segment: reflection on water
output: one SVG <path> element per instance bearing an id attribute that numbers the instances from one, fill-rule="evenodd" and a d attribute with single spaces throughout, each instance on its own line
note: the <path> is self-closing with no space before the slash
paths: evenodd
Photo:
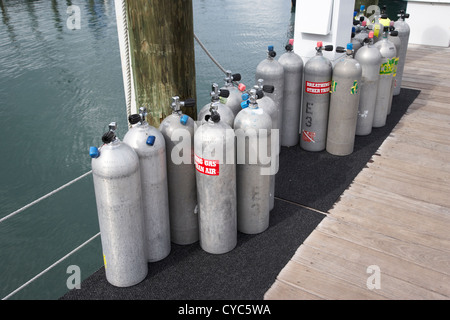
<path id="1" fill-rule="evenodd" d="M 92 145 L 100 145 L 102 135 L 110 121 L 118 121 L 118 135 L 122 138 L 127 129 L 125 103 L 113 0 L 0 0 L 0 148 L 2 152 L 0 159 L 1 176 L 0 183 L 0 218 L 57 188 L 91 169 L 87 149 Z M 5 296 L 99 231 L 91 176 L 87 177 L 52 197 L 0 224 L 0 298 Z M 225 68 L 242 74 L 242 81 L 251 87 L 254 83 L 254 71 L 258 63 L 266 58 L 267 45 L 273 45 L 280 56 L 287 41 L 293 35 L 293 15 L 290 11 L 290 0 L 281 1 L 193 0 L 195 32 L 214 56 Z M 66 292 L 67 267 L 72 264 L 80 266 L 83 279 L 102 266 L 100 243 L 98 239 L 16 295 L 12 299 L 55 299 Z M 196 43 L 196 73 L 198 108 L 208 103 L 211 82 L 223 83 L 224 76 Z M 67 8 L 73 5 L 80 7 L 80 28 L 72 30 L 67 27 Z"/>

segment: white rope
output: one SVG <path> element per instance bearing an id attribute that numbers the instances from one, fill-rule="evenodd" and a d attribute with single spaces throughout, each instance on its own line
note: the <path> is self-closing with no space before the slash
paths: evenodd
<path id="1" fill-rule="evenodd" d="M 129 48 L 128 27 L 127 16 L 126 5 L 126 1 L 122 0 L 122 13 L 124 33 L 124 45 L 126 64 L 126 75 L 127 91 L 126 101 L 127 119 L 131 114 L 131 107 L 132 91 L 132 87 L 131 70 L 130 55 Z"/>
<path id="2" fill-rule="evenodd" d="M 87 172 L 79 177 L 71 181 L 60 187 L 45 195 L 32 202 L 17 210 L 0 219 L 0 223 L 1 223 L 15 215 L 23 211 L 36 204 L 49 197 L 69 186 L 74 183 L 88 175 L 92 173 L 92 169 L 91 171 Z"/>
<path id="3" fill-rule="evenodd" d="M 100 232 L 95 235 L 73 250 L 69 253 L 64 256 L 41 272 L 35 276 L 18 288 L 13 291 L 2 299 L 2 300 L 6 300 L 8 299 L 15 294 L 34 281 L 40 277 L 58 264 L 79 250 L 100 235 Z"/>

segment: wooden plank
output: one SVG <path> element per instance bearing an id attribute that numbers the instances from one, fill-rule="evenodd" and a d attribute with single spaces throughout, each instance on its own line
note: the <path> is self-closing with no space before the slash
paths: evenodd
<path id="1" fill-rule="evenodd" d="M 401 132 L 394 131 L 390 135 L 390 137 L 394 137 L 396 142 L 400 142 L 410 144 L 414 144 L 420 147 L 435 150 L 435 151 L 450 152 L 450 142 L 447 138 L 441 134 L 437 134 L 428 132 L 424 132 L 423 130 L 417 130 L 416 128 L 408 127 L 402 127 Z"/>
<path id="2" fill-rule="evenodd" d="M 408 161 L 413 160 L 419 165 L 445 171 L 450 173 L 450 162 L 447 160 L 450 159 L 450 153 L 441 151 L 437 152 L 427 148 L 416 146 L 412 144 L 405 143 L 398 141 L 392 141 L 392 137 L 388 137 L 378 150 L 378 154 L 380 154 L 387 158 L 391 157 L 395 159 Z M 389 143 L 385 142 L 389 141 Z"/>
<path id="3" fill-rule="evenodd" d="M 433 241 L 442 241 L 446 245 L 440 245 L 435 248 L 445 251 L 450 251 L 450 246 L 446 246 L 450 239 L 449 231 L 450 221 L 439 216 L 433 215 L 429 218 L 424 211 L 417 212 L 393 205 L 382 196 L 374 200 L 371 194 L 357 193 L 356 195 L 347 191 L 341 198 L 338 206 L 330 210 L 330 216 L 357 224 L 357 220 L 367 219 L 367 221 L 358 222 L 362 225 L 370 229 L 373 220 L 376 220 L 372 228 L 379 228 L 378 232 L 382 233 L 382 227 L 389 228 L 395 228 L 391 232 L 397 231 L 399 236 L 406 231 L 419 235 L 419 243 L 422 243 L 420 236 L 425 238 L 431 237 Z M 385 200 L 383 203 L 380 198 Z"/>
<path id="4" fill-rule="evenodd" d="M 278 276 L 278 279 L 286 282 L 325 299 L 342 300 L 366 300 L 370 299 L 383 300 L 386 298 L 367 289 L 364 289 L 342 280 L 332 275 L 321 272 L 313 268 L 308 267 L 295 261 L 291 260 L 282 270 Z"/>
<path id="5" fill-rule="evenodd" d="M 349 195 L 353 195 L 362 196 L 373 201 L 377 202 L 377 205 L 384 204 L 383 210 L 388 214 L 392 214 L 399 210 L 406 210 L 413 219 L 417 218 L 416 224 L 423 220 L 430 220 L 430 222 L 450 229 L 449 222 L 449 218 L 450 212 L 449 208 L 416 199 L 409 198 L 396 193 L 389 192 L 382 188 L 376 187 L 370 184 L 364 184 L 354 181 L 348 190 L 351 192 L 346 192 L 341 196 L 340 201 Z"/>
<path id="6" fill-rule="evenodd" d="M 347 260 L 340 256 L 336 255 L 331 251 L 322 251 L 307 245 L 302 245 L 297 251 L 293 258 L 293 260 L 308 267 L 313 268 L 322 272 L 333 276 L 358 286 L 363 289 L 372 291 L 389 299 L 406 299 L 410 300 L 417 299 L 446 299 L 447 297 L 441 294 L 429 290 L 401 279 L 391 276 L 380 269 L 380 286 L 378 289 L 374 288 L 370 289 L 368 287 L 367 282 L 371 283 L 372 270 L 367 271 L 370 265 L 360 263 L 360 260 Z M 335 292 L 336 296 L 340 295 L 340 292 Z"/>
<path id="7" fill-rule="evenodd" d="M 360 206 L 356 208 L 353 203 L 349 204 L 342 200 L 340 201 L 339 206 L 330 213 L 332 217 L 340 221 L 357 225 L 393 238 L 397 238 L 408 242 L 421 245 L 440 250 L 445 251 L 450 255 L 450 239 L 435 232 L 434 227 L 437 225 L 429 223 L 422 223 L 420 231 L 403 222 L 403 215 L 408 215 L 408 212 L 401 211 L 397 211 L 393 214 L 389 215 L 385 215 L 382 211 L 381 206 L 377 206 L 373 208 L 368 208 L 369 202 L 363 198 L 359 198 L 365 200 L 366 206 L 362 206 L 362 201 L 355 201 Z M 420 220 L 411 226 L 416 226 Z"/>
<path id="8" fill-rule="evenodd" d="M 366 247 L 360 244 L 348 241 L 338 236 L 335 236 L 316 230 L 305 240 L 304 245 L 308 246 L 320 251 L 330 253 L 341 258 L 367 267 L 373 265 L 379 265 L 381 273 L 381 286 L 383 289 L 384 283 L 383 278 L 386 274 L 414 285 L 450 298 L 450 287 L 448 284 L 450 281 L 450 276 L 444 274 L 401 258 L 376 250 Z"/>
<path id="9" fill-rule="evenodd" d="M 298 287 L 292 285 L 286 282 L 277 279 L 274 283 L 264 295 L 264 300 L 324 300 L 316 295 L 315 295 L 305 291 Z"/>
<path id="10" fill-rule="evenodd" d="M 378 233 L 369 231 L 369 229 L 358 227 L 352 224 L 339 221 L 327 215 L 327 218 L 321 221 L 316 230 L 347 240 L 378 251 L 383 252 L 420 265 L 448 275 L 450 275 L 450 255 L 446 252 L 394 238 Z"/>

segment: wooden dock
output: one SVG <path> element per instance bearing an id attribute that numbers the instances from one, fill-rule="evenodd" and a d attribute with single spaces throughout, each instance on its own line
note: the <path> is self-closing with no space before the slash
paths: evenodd
<path id="1" fill-rule="evenodd" d="M 276 280 L 263 297 L 268 300 L 328 299 L 371 299 L 406 300 L 450 299 L 450 63 L 450 48 L 410 45 L 408 48 L 402 87 L 420 89 L 420 94 L 365 168 L 359 174 L 322 221 L 298 249 L 291 259 L 278 275 Z"/>

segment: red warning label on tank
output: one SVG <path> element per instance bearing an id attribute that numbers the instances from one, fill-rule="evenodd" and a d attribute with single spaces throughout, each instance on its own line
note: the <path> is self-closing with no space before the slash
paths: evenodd
<path id="1" fill-rule="evenodd" d="M 316 133 L 315 132 L 305 131 L 307 130 L 302 130 L 302 140 L 307 142 L 311 142 L 315 143 L 315 137 Z"/>
<path id="2" fill-rule="evenodd" d="M 219 160 L 210 160 L 204 159 L 196 155 L 195 156 L 195 166 L 197 171 L 204 174 L 214 176 L 218 176 L 219 174 Z"/>
<path id="3" fill-rule="evenodd" d="M 323 82 L 314 82 L 306 81 L 305 84 L 305 92 L 313 94 L 322 94 L 329 93 L 331 84 L 331 81 Z"/>

